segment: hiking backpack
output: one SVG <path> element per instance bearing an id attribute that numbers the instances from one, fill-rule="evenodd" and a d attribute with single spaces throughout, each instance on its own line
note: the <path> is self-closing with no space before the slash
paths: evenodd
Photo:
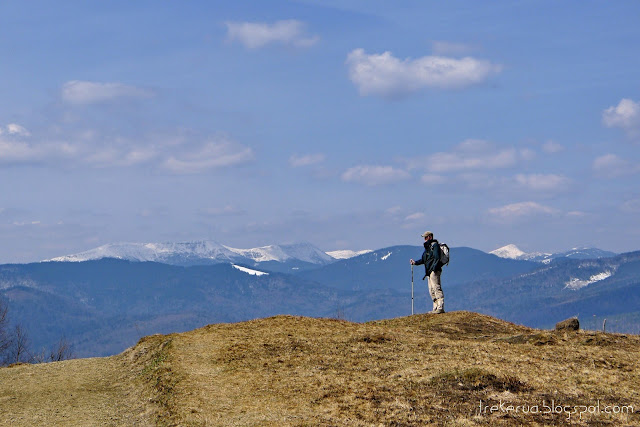
<path id="1" fill-rule="evenodd" d="M 447 244 L 445 243 L 439 243 L 438 241 L 440 248 L 440 261 L 439 259 L 440 266 L 444 266 L 448 265 L 450 259 L 449 256 L 449 248 Z"/>

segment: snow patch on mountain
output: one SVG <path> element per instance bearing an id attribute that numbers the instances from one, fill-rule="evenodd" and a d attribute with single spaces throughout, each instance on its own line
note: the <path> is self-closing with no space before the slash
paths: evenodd
<path id="1" fill-rule="evenodd" d="M 252 275 L 260 276 L 264 275 L 268 275 L 269 273 L 264 272 L 251 269 L 233 264 L 231 266 L 245 273 Z"/>
<path id="2" fill-rule="evenodd" d="M 605 271 L 595 275 L 593 275 L 586 280 L 582 280 L 577 278 L 572 278 L 564 284 L 566 289 L 577 290 L 596 282 L 604 280 L 612 276 L 613 273 L 610 271 Z"/>
<path id="3" fill-rule="evenodd" d="M 356 257 L 365 254 L 373 252 L 372 250 L 363 250 L 359 251 L 347 250 L 338 250 L 334 251 L 330 251 L 325 253 L 335 259 L 348 259 Z"/>
<path id="4" fill-rule="evenodd" d="M 381 260 L 387 260 L 392 254 L 392 252 L 388 252 L 387 254 L 381 257 Z"/>

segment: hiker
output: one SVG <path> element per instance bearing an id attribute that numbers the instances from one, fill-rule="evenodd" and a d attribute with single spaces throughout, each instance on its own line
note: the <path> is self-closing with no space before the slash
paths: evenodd
<path id="1" fill-rule="evenodd" d="M 428 277 L 428 283 L 429 293 L 433 302 L 433 309 L 429 313 L 435 314 L 444 313 L 444 295 L 441 286 L 441 280 L 442 266 L 440 261 L 441 255 L 441 250 L 438 241 L 433 238 L 433 232 L 427 231 L 421 235 L 424 239 L 424 251 L 420 260 L 414 261 L 412 258 L 410 261 L 411 265 L 420 265 L 424 264 L 426 273 L 422 280 Z"/>

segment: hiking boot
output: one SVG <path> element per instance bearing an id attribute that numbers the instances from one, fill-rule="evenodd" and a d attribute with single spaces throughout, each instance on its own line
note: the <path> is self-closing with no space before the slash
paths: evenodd
<path id="1" fill-rule="evenodd" d="M 436 309 L 432 310 L 426 313 L 429 314 L 440 314 L 445 313 L 444 309 Z"/>

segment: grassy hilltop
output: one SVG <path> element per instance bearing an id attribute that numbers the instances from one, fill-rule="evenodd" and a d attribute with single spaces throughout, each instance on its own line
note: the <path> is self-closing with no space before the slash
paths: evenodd
<path id="1" fill-rule="evenodd" d="M 0 425 L 343 425 L 575 425 L 640 425 L 640 336 L 583 332 L 564 333 L 531 329 L 470 312 L 453 312 L 440 315 L 421 315 L 360 324 L 337 320 L 281 316 L 233 324 L 216 324 L 182 334 L 148 336 L 120 355 L 104 358 L 74 360 L 40 365 L 21 365 L 0 369 Z"/>

